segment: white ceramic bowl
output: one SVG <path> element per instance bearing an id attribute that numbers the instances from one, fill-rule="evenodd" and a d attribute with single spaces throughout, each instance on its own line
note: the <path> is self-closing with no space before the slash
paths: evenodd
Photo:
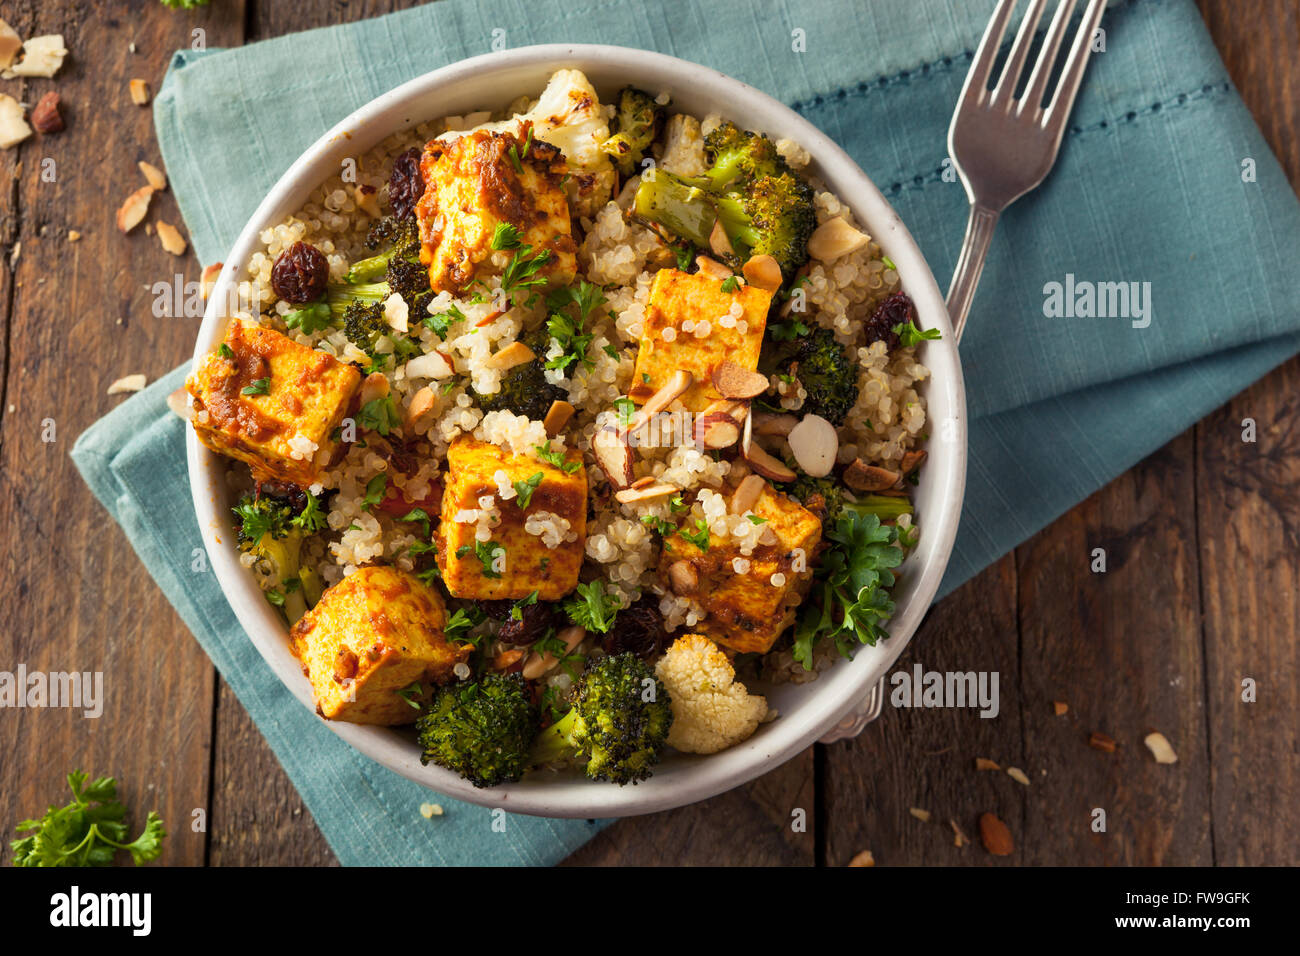
<path id="1" fill-rule="evenodd" d="M 625 84 L 672 94 L 673 107 L 700 117 L 714 111 L 744 127 L 795 140 L 812 154 L 814 171 L 847 203 L 897 266 L 903 286 L 915 302 L 922 327 L 942 329 L 943 339 L 925 344 L 923 356 L 933 375 L 925 390 L 931 424 L 929 455 L 914 496 L 921 542 L 903 565 L 889 641 L 858 651 L 853 661 L 840 661 L 813 683 L 772 689 L 768 699 L 781 715 L 742 744 L 714 756 L 667 755 L 650 780 L 624 787 L 590 781 L 578 773 L 534 772 L 515 785 L 479 790 L 449 770 L 421 764 L 411 731 L 326 721 L 328 728 L 375 761 L 442 794 L 509 811 L 558 817 L 603 818 L 659 811 L 708 798 L 770 771 L 814 742 L 854 709 L 904 649 L 934 597 L 950 553 L 960 515 L 966 465 L 966 419 L 961 370 L 944 302 L 925 260 L 904 225 L 871 181 L 836 144 L 796 113 L 761 92 L 713 70 L 654 52 L 600 45 L 542 45 L 490 54 L 455 63 L 402 85 L 354 112 L 314 143 L 279 180 L 242 231 L 215 286 L 196 343 L 195 362 L 219 345 L 227 320 L 217 304 L 227 301 L 258 244 L 258 233 L 299 209 L 314 186 L 337 172 L 344 157 L 360 155 L 395 132 L 430 119 L 484 109 L 500 109 L 520 95 L 539 93 L 554 70 L 570 66 L 584 71 L 605 100 Z M 314 709 L 310 688 L 288 646 L 285 625 L 237 560 L 223 460 L 200 445 L 191 431 L 188 437 L 188 466 L 199 523 L 216 575 L 241 623 L 268 664 L 305 708 Z"/>

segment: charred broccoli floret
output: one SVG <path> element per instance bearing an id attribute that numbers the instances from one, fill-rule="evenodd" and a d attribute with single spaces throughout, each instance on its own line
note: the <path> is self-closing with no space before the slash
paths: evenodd
<path id="1" fill-rule="evenodd" d="M 268 494 L 244 494 L 232 510 L 238 520 L 236 527 L 239 550 L 255 555 L 258 562 L 265 562 L 261 585 L 269 602 L 281 609 L 291 625 L 304 615 L 309 607 L 315 605 L 323 592 L 323 581 L 315 570 L 301 564 L 301 549 L 304 538 L 322 529 L 326 526 L 326 513 L 317 497 L 304 491 L 301 508 L 295 509 L 288 499 Z"/>
<path id="2" fill-rule="evenodd" d="M 498 674 L 488 673 L 477 682 L 441 688 L 415 724 L 422 751 L 421 762 L 427 764 L 431 762 L 456 772 L 480 789 L 519 780 L 529 765 L 530 746 L 536 734 L 538 714 L 526 681 L 520 674 Z"/>
<path id="3" fill-rule="evenodd" d="M 571 710 L 557 722 L 542 731 L 533 747 L 533 763 L 545 763 L 573 756 L 586 757 L 586 776 L 625 785 L 649 778 L 664 746 L 673 719 L 669 694 L 648 665 L 629 652 L 589 661 L 580 679 Z"/>
<path id="4" fill-rule="evenodd" d="M 367 305 L 381 303 L 394 292 L 400 293 L 412 315 L 423 316 L 432 297 L 427 270 L 420 262 L 420 237 L 415 220 L 387 216 L 377 222 L 367 235 L 366 244 L 371 249 L 387 246 L 382 253 L 357 261 L 349 270 L 343 283 L 332 283 L 327 287 L 326 302 L 335 321 L 346 321 L 347 310 L 356 302 Z"/>
<path id="5" fill-rule="evenodd" d="M 646 170 L 636 194 L 633 211 L 638 218 L 660 226 L 700 247 L 708 247 L 714 224 L 720 221 L 735 254 L 723 257 L 736 269 L 753 255 L 766 254 L 776 258 L 787 281 L 808 258 L 807 242 L 816 224 L 812 188 L 786 165 L 770 139 L 763 135 L 739 130 L 734 124 L 724 124 L 705 138 L 712 165 L 701 178 L 680 177 L 661 169 Z"/>
<path id="6" fill-rule="evenodd" d="M 546 379 L 545 355 L 550 345 L 550 334 L 544 326 L 523 335 L 520 341 L 533 351 L 536 358 L 512 367 L 502 375 L 500 387 L 495 393 L 484 394 L 471 390 L 472 395 L 484 411 L 505 410 L 539 421 L 544 419 L 554 401 L 563 399 L 567 396 L 564 389 Z"/>
<path id="7" fill-rule="evenodd" d="M 785 489 L 789 495 L 812 510 L 824 513 L 823 526 L 832 527 L 843 513 L 849 512 L 861 515 L 873 514 L 883 521 L 889 521 L 914 511 L 909 498 L 871 494 L 858 497 L 833 477 L 812 477 L 802 473 L 795 482 Z"/>
<path id="8" fill-rule="evenodd" d="M 836 426 L 841 425 L 859 398 L 858 366 L 844 345 L 837 341 L 832 330 L 822 327 L 815 327 L 805 333 L 780 342 L 769 335 L 763 344 L 759 368 L 767 374 L 794 375 L 808 394 L 800 411 L 821 416 Z"/>
<path id="9" fill-rule="evenodd" d="M 601 150 L 609 154 L 624 177 L 632 175 L 661 128 L 664 114 L 664 107 L 658 104 L 650 94 L 629 86 L 620 91 L 617 112 L 612 124 L 613 134 L 601 144 Z"/>
<path id="10" fill-rule="evenodd" d="M 388 333 L 389 329 L 382 304 L 366 299 L 356 299 L 345 306 L 341 316 L 345 334 L 351 343 L 363 351 L 371 353 L 379 337 Z"/>

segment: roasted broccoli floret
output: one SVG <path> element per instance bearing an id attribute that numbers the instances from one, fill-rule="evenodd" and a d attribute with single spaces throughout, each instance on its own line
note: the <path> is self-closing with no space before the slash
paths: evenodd
<path id="1" fill-rule="evenodd" d="M 233 510 L 237 520 L 238 545 L 241 551 L 253 554 L 258 562 L 265 562 L 263 569 L 267 572 L 260 582 L 269 602 L 281 608 L 291 625 L 320 600 L 324 582 L 315 570 L 301 564 L 301 547 L 305 537 L 325 527 L 326 513 L 319 500 L 309 492 L 303 492 L 303 506 L 298 510 L 288 499 L 264 493 L 243 495 Z"/>
<path id="2" fill-rule="evenodd" d="M 776 258 L 787 281 L 808 258 L 807 242 L 816 224 L 812 188 L 782 160 L 769 138 L 725 124 L 705 138 L 712 165 L 701 178 L 680 177 L 661 169 L 646 170 L 636 194 L 633 211 L 638 218 L 662 227 L 697 246 L 708 247 L 714 223 L 720 221 L 735 253 L 724 257 L 733 268 L 738 268 L 753 255 L 766 254 Z"/>
<path id="3" fill-rule="evenodd" d="M 502 375 L 500 387 L 495 393 L 484 394 L 471 390 L 472 395 L 484 411 L 505 410 L 539 421 L 543 420 L 554 401 L 564 399 L 567 395 L 563 388 L 546 380 L 545 355 L 550 345 L 550 335 L 544 326 L 523 335 L 520 341 L 534 352 L 536 358 L 512 367 Z"/>
<path id="4" fill-rule="evenodd" d="M 624 177 L 633 174 L 661 128 L 665 110 L 650 94 L 629 86 L 620 91 L 617 112 L 611 127 L 614 133 L 601 144 L 601 149 L 610 155 Z"/>
<path id="5" fill-rule="evenodd" d="M 346 305 L 341 315 L 344 331 L 349 341 L 364 352 L 371 353 L 378 338 L 390 331 L 382 304 L 366 299 L 356 299 Z"/>
<path id="6" fill-rule="evenodd" d="M 857 403 L 859 395 L 858 366 L 844 345 L 837 341 L 832 330 L 819 326 L 784 341 L 778 341 L 770 334 L 765 339 L 760 356 L 759 369 L 766 374 L 794 375 L 807 393 L 801 409 L 802 413 L 819 415 L 838 427 Z"/>
<path id="7" fill-rule="evenodd" d="M 418 228 L 414 220 L 387 216 L 377 222 L 367 235 L 366 244 L 372 249 L 387 246 L 383 252 L 356 262 L 349 270 L 343 283 L 332 283 L 327 287 L 326 302 L 335 321 L 344 321 L 348 308 L 358 300 L 364 304 L 382 303 L 393 292 L 400 292 L 412 315 L 423 317 L 434 294 L 430 288 L 427 268 L 420 261 L 420 242 Z"/>
<path id="8" fill-rule="evenodd" d="M 815 478 L 802 474 L 786 490 L 789 495 L 814 512 L 821 512 L 823 527 L 832 527 L 843 513 L 849 512 L 861 515 L 873 514 L 883 521 L 889 521 L 913 512 L 912 504 L 908 498 L 873 494 L 856 496 L 832 476 Z"/>
<path id="9" fill-rule="evenodd" d="M 587 662 L 571 710 L 558 721 L 542 731 L 533 747 L 532 762 L 540 764 L 575 756 L 586 757 L 586 776 L 623 785 L 649 778 L 664 746 L 673 718 L 669 694 L 649 666 L 628 652 Z"/>
<path id="10" fill-rule="evenodd" d="M 454 771 L 481 789 L 519 780 L 529 765 L 530 746 L 537 732 L 538 714 L 526 681 L 520 674 L 489 674 L 474 683 L 449 686 L 440 689 L 416 723 L 423 764 L 433 763 Z"/>

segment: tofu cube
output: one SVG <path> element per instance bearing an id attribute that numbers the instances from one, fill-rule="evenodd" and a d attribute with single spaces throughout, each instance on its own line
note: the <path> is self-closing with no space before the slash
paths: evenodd
<path id="1" fill-rule="evenodd" d="M 351 408 L 361 377 L 358 370 L 326 353 L 298 344 L 274 329 L 238 320 L 231 322 L 224 341 L 224 349 L 209 354 L 185 384 L 194 399 L 193 425 L 200 441 L 215 452 L 246 462 L 258 480 L 273 479 L 306 487 L 317 481 L 322 470 L 331 464 L 339 447 L 332 435 Z"/>
<path id="2" fill-rule="evenodd" d="M 694 627 L 697 632 L 735 651 L 765 653 L 791 622 L 811 580 L 813 559 L 821 540 L 822 528 L 819 518 L 794 500 L 767 484 L 751 511 L 765 520 L 760 542 L 749 555 L 742 555 L 739 544 L 732 538 L 709 533 L 708 548 L 703 550 L 679 533 L 667 537 L 659 568 L 663 580 L 671 586 L 669 567 L 682 560 L 692 565 L 699 583 L 692 596 L 709 614 Z"/>
<path id="3" fill-rule="evenodd" d="M 385 566 L 363 567 L 326 591 L 319 602 L 290 631 L 291 648 L 312 685 L 319 715 L 327 719 L 364 724 L 395 725 L 412 723 L 420 713 L 416 706 L 428 698 L 431 686 L 452 680 L 455 665 L 468 659 L 473 649 L 468 645 L 447 643 L 443 633 L 448 614 L 440 594 L 413 574 Z M 411 685 L 420 684 L 418 693 Z"/>
<path id="4" fill-rule="evenodd" d="M 576 244 L 571 235 L 569 205 L 560 184 L 567 170 L 559 150 L 544 141 L 521 139 L 512 132 L 477 131 L 453 138 L 433 140 L 426 145 L 420 162 L 425 188 L 416 208 L 422 244 L 421 261 L 428 267 L 433 290 L 459 292 L 481 275 L 500 274 L 517 252 L 521 262 L 534 259 L 544 250 L 550 255 L 535 273 L 555 285 L 569 284 L 576 275 Z M 531 247 L 526 253 L 520 248 L 492 249 L 492 239 L 501 223 L 516 228 L 520 244 Z"/>
<path id="5" fill-rule="evenodd" d="M 486 600 L 527 598 L 535 589 L 540 600 L 557 600 L 575 589 L 584 554 L 587 510 L 587 478 L 580 451 L 568 448 L 563 468 L 527 455 L 514 454 L 494 444 L 463 435 L 452 442 L 447 455 L 448 471 L 437 538 L 436 560 L 449 593 L 458 598 Z M 527 507 L 520 509 L 520 497 L 503 498 L 496 477 L 502 471 L 511 486 L 518 481 L 532 485 Z M 478 540 L 477 533 L 480 525 L 490 531 L 490 541 Z M 478 513 L 496 511 L 499 521 Z M 487 496 L 493 499 L 488 509 L 481 508 Z"/>
<path id="6" fill-rule="evenodd" d="M 678 368 L 693 374 L 694 383 L 681 400 L 686 409 L 696 414 L 723 397 L 712 386 L 711 372 L 726 358 L 750 370 L 756 370 L 772 293 L 743 284 L 733 292 L 723 292 L 721 281 L 702 273 L 689 274 L 675 269 L 662 269 L 655 275 L 646 307 L 630 398 L 642 403 L 664 385 Z M 703 322 L 708 322 L 707 334 L 697 335 Z M 740 315 L 732 315 L 732 306 L 740 304 Z M 693 323 L 689 330 L 682 326 L 687 322 Z"/>

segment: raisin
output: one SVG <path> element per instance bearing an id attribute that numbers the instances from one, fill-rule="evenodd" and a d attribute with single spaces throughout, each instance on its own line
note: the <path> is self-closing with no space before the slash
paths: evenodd
<path id="1" fill-rule="evenodd" d="M 277 258 L 272 269 L 272 287 L 279 298 L 294 304 L 303 304 L 315 301 L 324 293 L 329 274 L 329 263 L 323 254 L 311 244 L 297 241 Z"/>
<path id="2" fill-rule="evenodd" d="M 868 345 L 876 341 L 884 341 L 889 351 L 899 346 L 899 337 L 893 331 L 896 326 L 914 320 L 916 314 L 914 305 L 909 296 L 902 292 L 897 292 L 885 299 L 877 308 L 865 324 L 866 341 Z"/>
<path id="3" fill-rule="evenodd" d="M 413 147 L 400 155 L 395 159 L 388 186 L 389 198 L 394 215 L 400 219 L 408 218 L 414 215 L 416 205 L 423 193 L 425 188 L 420 167 L 421 149 Z"/>
<path id="4" fill-rule="evenodd" d="M 665 635 L 662 617 L 658 609 L 658 600 L 648 596 L 643 596 L 629 607 L 619 612 L 610 631 L 603 637 L 602 644 L 604 650 L 610 655 L 629 652 L 644 660 L 648 660 L 658 655 L 662 647 Z"/>
<path id="5" fill-rule="evenodd" d="M 539 602 L 520 607 L 520 617 L 517 621 L 512 615 L 508 615 L 497 634 L 498 639 L 505 643 L 517 645 L 530 644 L 544 637 L 548 631 L 555 627 L 557 618 L 555 606 L 548 602 Z"/>

